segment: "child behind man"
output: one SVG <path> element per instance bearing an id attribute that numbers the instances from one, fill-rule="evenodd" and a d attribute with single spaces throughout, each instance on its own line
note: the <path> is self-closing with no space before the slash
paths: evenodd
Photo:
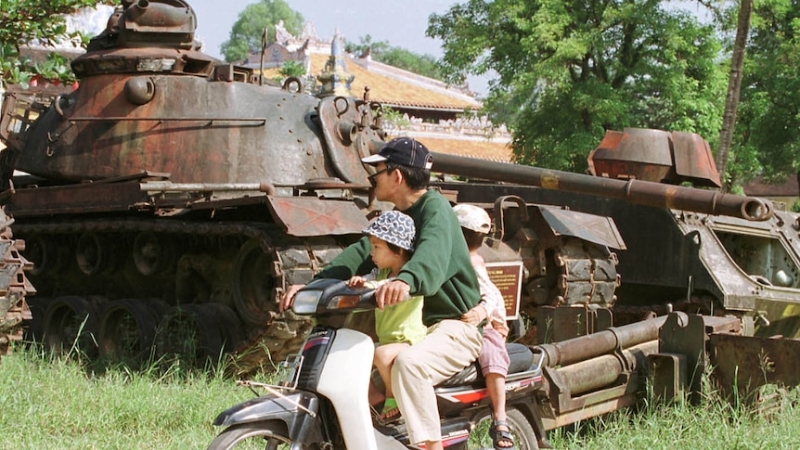
<path id="1" fill-rule="evenodd" d="M 387 307 L 383 310 L 375 309 L 376 332 L 379 342 L 374 354 L 374 363 L 386 387 L 384 406 L 380 417 L 381 421 L 390 421 L 399 417 L 399 410 L 391 390 L 391 369 L 395 359 L 401 350 L 423 339 L 427 335 L 427 330 L 422 321 L 423 296 L 414 296 L 396 305 Z M 414 241 L 416 232 L 414 222 L 409 216 L 398 211 L 388 211 L 377 217 L 363 232 L 368 236 L 372 249 L 370 255 L 376 267 L 371 273 L 363 277 L 355 276 L 347 281 L 348 286 L 375 288 L 397 276 L 400 270 L 409 259 L 414 250 Z"/>
<path id="2" fill-rule="evenodd" d="M 475 269 L 479 283 L 481 296 L 480 304 L 465 314 L 462 320 L 477 324 L 488 318 L 484 331 L 484 342 L 478 358 L 493 407 L 494 422 L 490 432 L 495 449 L 514 449 L 514 442 L 508 425 L 505 407 L 505 381 L 508 371 L 510 360 L 505 344 L 509 330 L 506 324 L 505 304 L 502 295 L 490 279 L 483 259 L 477 252 L 491 228 L 491 220 L 485 210 L 474 205 L 460 204 L 453 206 L 469 250 L 472 264 Z"/>

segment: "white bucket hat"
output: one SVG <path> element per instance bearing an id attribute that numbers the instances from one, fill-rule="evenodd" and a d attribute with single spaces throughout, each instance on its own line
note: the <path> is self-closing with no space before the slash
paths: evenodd
<path id="1" fill-rule="evenodd" d="M 491 230 L 491 220 L 488 214 L 484 209 L 474 205 L 468 204 L 456 204 L 453 208 L 461 227 L 477 232 L 488 234 Z"/>
<path id="2" fill-rule="evenodd" d="M 363 233 L 374 236 L 385 241 L 413 253 L 415 236 L 416 232 L 415 225 L 411 217 L 401 212 L 392 210 L 384 213 L 380 215 L 370 223 L 368 227 L 363 230 Z"/>

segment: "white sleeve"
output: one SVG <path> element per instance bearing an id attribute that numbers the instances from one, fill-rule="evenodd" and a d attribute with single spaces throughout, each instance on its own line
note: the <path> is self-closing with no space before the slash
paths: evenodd
<path id="1" fill-rule="evenodd" d="M 485 304 L 490 320 L 493 321 L 505 322 L 505 305 L 504 300 L 500 292 L 491 280 L 485 267 L 475 267 L 476 274 L 479 282 L 481 297 L 481 302 Z"/>

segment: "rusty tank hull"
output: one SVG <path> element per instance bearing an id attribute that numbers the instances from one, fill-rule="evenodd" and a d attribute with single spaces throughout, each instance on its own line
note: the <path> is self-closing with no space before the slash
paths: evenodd
<path id="1" fill-rule="evenodd" d="M 182 358 L 200 365 L 232 353 L 238 373 L 281 361 L 301 344 L 311 322 L 277 312 L 277 302 L 287 285 L 305 283 L 355 239 L 373 215 L 388 207 L 371 200 L 367 177 L 374 169 L 359 162 L 384 144 L 380 105 L 368 99 L 337 95 L 324 89 L 315 95 L 306 94 L 299 78 L 274 86 L 250 70 L 212 59 L 197 50 L 193 35 L 196 19 L 189 4 L 181 0 L 122 1 L 104 33 L 92 40 L 86 53 L 71 64 L 81 83 L 77 90 L 46 97 L 11 92 L 4 101 L 0 137 L 9 147 L 0 154 L 1 200 L 15 220 L 15 234 L 26 240 L 25 257 L 34 264 L 29 276 L 39 292 L 31 302 L 30 335 L 56 350 L 78 343 L 87 354 L 135 365 L 148 358 Z M 434 171 L 495 181 L 438 184 L 455 201 L 481 203 L 493 216 L 494 230 L 481 251 L 505 297 L 516 335 L 542 343 L 606 329 L 618 322 L 617 306 L 662 307 L 685 289 L 687 274 L 667 265 L 649 273 L 635 270 L 637 259 L 651 254 L 651 242 L 636 241 L 628 227 L 636 222 L 615 214 L 614 209 L 649 208 L 648 216 L 725 217 L 745 223 L 768 224 L 780 217 L 766 201 L 644 181 L 617 180 L 434 154 Z M 559 324 L 557 334 L 522 325 L 544 313 L 537 321 Z M 669 283 L 670 295 L 644 295 L 675 273 L 678 281 Z M 654 219 L 690 248 L 692 233 L 679 235 L 661 219 Z M 755 324 L 757 304 L 742 307 Z M 693 286 L 700 286 L 702 276 L 692 274 Z M 617 205 L 610 209 L 596 208 L 603 203 Z"/>
<path id="2" fill-rule="evenodd" d="M 199 365 L 233 352 L 238 346 L 257 349 L 258 356 L 242 356 L 259 364 L 280 361 L 301 342 L 310 322 L 278 315 L 276 301 L 287 284 L 307 282 L 367 225 L 368 173 L 360 162 L 383 137 L 377 107 L 367 99 L 327 95 L 316 97 L 303 92 L 301 80 L 293 79 L 283 86 L 262 82 L 251 70 L 220 62 L 196 50 L 194 13 L 188 3 L 179 1 L 121 2 L 107 28 L 71 66 L 81 81 L 77 90 L 48 96 L 9 91 L 3 104 L 2 140 L 9 146 L 2 154 L 4 203 L 20 226 L 19 234 L 30 239 L 25 253 L 34 265 L 30 275 L 40 292 L 31 303 L 34 318 L 27 332 L 55 350 L 68 349 L 77 341 L 85 353 L 135 365 L 150 357 L 180 355 Z"/>

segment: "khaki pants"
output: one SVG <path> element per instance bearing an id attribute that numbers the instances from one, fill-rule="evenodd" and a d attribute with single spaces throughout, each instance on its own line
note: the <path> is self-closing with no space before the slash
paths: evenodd
<path id="1" fill-rule="evenodd" d="M 430 328 L 427 336 L 420 342 L 402 351 L 395 360 L 392 370 L 392 383 L 394 395 L 406 423 L 411 444 L 415 444 L 426 441 L 441 441 L 441 431 L 437 403 L 433 387 L 449 378 L 477 359 L 482 345 L 483 338 L 478 327 L 459 320 L 444 320 Z"/>

